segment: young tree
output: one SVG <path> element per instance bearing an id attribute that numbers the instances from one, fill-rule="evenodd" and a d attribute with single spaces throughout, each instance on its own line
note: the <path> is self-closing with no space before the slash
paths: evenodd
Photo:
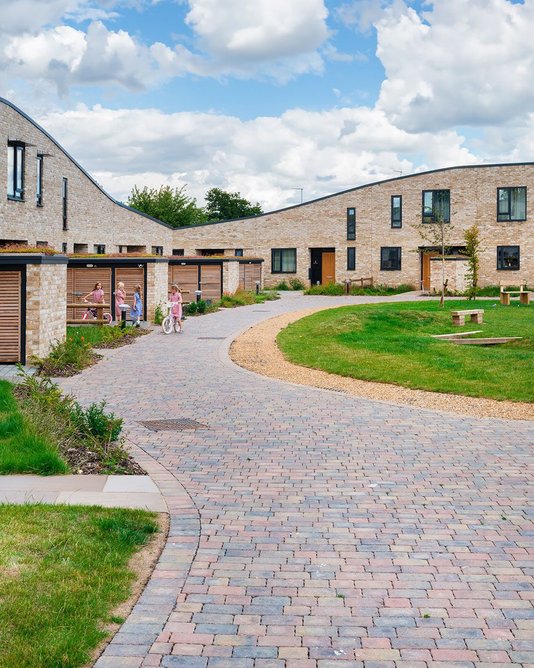
<path id="1" fill-rule="evenodd" d="M 441 285 L 440 306 L 444 306 L 444 300 L 447 283 L 445 276 L 445 256 L 450 246 L 451 233 L 454 228 L 450 223 L 445 221 L 443 214 L 438 210 L 434 216 L 434 222 L 424 223 L 414 226 L 418 231 L 421 237 L 430 244 L 430 246 L 439 250 L 441 261 Z"/>
<path id="2" fill-rule="evenodd" d="M 469 269 L 466 275 L 468 282 L 467 296 L 469 300 L 475 299 L 477 294 L 478 286 L 478 275 L 480 260 L 479 256 L 481 243 L 480 235 L 478 226 L 476 224 L 464 231 L 465 250 L 464 253 L 467 256 Z"/>
<path id="3" fill-rule="evenodd" d="M 240 192 L 231 193 L 218 188 L 211 188 L 206 195 L 206 205 L 205 209 L 208 221 L 226 220 L 254 216 L 263 213 L 262 209 L 259 203 L 253 204 L 249 201 L 241 197 Z"/>
<path id="4" fill-rule="evenodd" d="M 169 224 L 174 227 L 178 227 L 201 224 L 207 221 L 204 210 L 198 207 L 195 199 L 185 194 L 185 186 L 173 189 L 169 186 L 162 186 L 158 189 L 145 187 L 141 190 L 135 185 L 127 201 L 129 206 Z"/>

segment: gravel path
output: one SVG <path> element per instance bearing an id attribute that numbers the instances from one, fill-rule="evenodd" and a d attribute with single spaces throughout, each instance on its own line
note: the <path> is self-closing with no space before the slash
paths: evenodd
<path id="1" fill-rule="evenodd" d="M 284 314 L 260 323 L 252 327 L 234 341 L 230 349 L 230 356 L 235 363 L 247 369 L 266 376 L 294 383 L 344 392 L 348 394 L 375 400 L 456 413 L 467 416 L 522 420 L 534 420 L 534 408 L 532 404 L 469 397 L 405 388 L 397 385 L 367 381 L 339 376 L 320 370 L 300 366 L 287 361 L 275 342 L 279 332 L 291 323 L 304 317 L 332 307 L 323 306 Z"/>

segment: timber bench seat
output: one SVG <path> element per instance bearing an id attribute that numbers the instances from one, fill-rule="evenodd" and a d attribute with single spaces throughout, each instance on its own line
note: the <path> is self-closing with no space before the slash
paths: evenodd
<path id="1" fill-rule="evenodd" d="M 97 325 L 108 324 L 108 320 L 98 318 L 96 319 L 90 318 L 86 319 L 67 319 L 67 324 L 70 325 L 84 324 L 85 325 Z"/>
<path id="2" fill-rule="evenodd" d="M 483 319 L 484 309 L 470 309 L 466 310 L 459 310 L 451 312 L 452 320 L 453 325 L 462 326 L 465 324 L 465 316 L 469 315 L 472 322 L 479 324 L 483 323 Z"/>
<path id="3" fill-rule="evenodd" d="M 532 293 L 526 289 L 526 283 L 521 285 L 519 290 L 505 290 L 502 284 L 500 286 L 500 301 L 501 305 L 510 305 L 510 300 L 511 296 L 519 296 L 519 300 L 521 304 L 529 305 L 530 299 Z"/>

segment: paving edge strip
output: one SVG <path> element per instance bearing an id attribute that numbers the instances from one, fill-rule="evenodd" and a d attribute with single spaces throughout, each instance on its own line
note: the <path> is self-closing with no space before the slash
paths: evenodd
<path id="1" fill-rule="evenodd" d="M 534 408 L 533 404 L 470 397 L 411 389 L 391 384 L 373 382 L 339 376 L 319 370 L 296 365 L 286 360 L 276 343 L 276 337 L 281 330 L 295 321 L 319 311 L 335 308 L 335 306 L 324 306 L 283 314 L 266 320 L 249 328 L 234 339 L 228 349 L 229 358 L 236 364 L 250 371 L 272 378 L 300 385 L 312 386 L 317 388 L 336 391 L 367 399 L 424 409 L 436 410 L 478 418 L 493 418 L 511 420 L 534 420 Z"/>
<path id="2" fill-rule="evenodd" d="M 139 668 L 145 665 L 153 665 L 147 658 L 174 609 L 178 595 L 186 580 L 198 548 L 201 529 L 200 515 L 190 496 L 178 479 L 135 442 L 134 429 L 126 437 L 129 449 L 135 459 L 146 471 L 159 489 L 167 504 L 170 523 L 166 543 L 144 589 L 125 622 L 110 641 L 94 664 L 94 668 Z"/>

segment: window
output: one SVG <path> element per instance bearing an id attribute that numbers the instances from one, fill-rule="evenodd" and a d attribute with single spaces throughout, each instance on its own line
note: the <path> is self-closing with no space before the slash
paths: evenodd
<path id="1" fill-rule="evenodd" d="M 381 247 L 381 267 L 380 267 L 382 271 L 397 271 L 401 269 L 401 247 Z"/>
<path id="2" fill-rule="evenodd" d="M 184 256 L 184 250 L 183 248 L 181 249 L 172 249 L 172 255 L 175 256 Z"/>
<path id="3" fill-rule="evenodd" d="M 44 156 L 41 154 L 37 154 L 36 163 L 37 172 L 36 173 L 36 206 L 42 206 L 43 184 L 43 166 Z"/>
<path id="4" fill-rule="evenodd" d="M 271 249 L 271 273 L 296 273 L 296 248 L 287 248 L 285 249 Z"/>
<path id="5" fill-rule="evenodd" d="M 63 230 L 68 230 L 67 210 L 68 190 L 68 179 L 64 177 L 62 181 L 62 212 L 63 226 Z"/>
<path id="6" fill-rule="evenodd" d="M 526 220 L 526 187 L 508 187 L 497 189 L 497 221 L 522 221 Z"/>
<path id="7" fill-rule="evenodd" d="M 432 223 L 439 222 L 440 219 L 446 223 L 450 222 L 450 190 L 425 190 L 423 193 L 423 223 Z"/>
<path id="8" fill-rule="evenodd" d="M 8 172 L 7 195 L 9 199 L 22 201 L 24 198 L 24 144 L 11 141 L 8 145 Z"/>
<path id="9" fill-rule="evenodd" d="M 402 196 L 396 196 L 391 196 L 391 228 L 402 228 Z"/>
<path id="10" fill-rule="evenodd" d="M 356 236 L 356 208 L 347 208 L 347 240 L 355 240 Z"/>
<path id="11" fill-rule="evenodd" d="M 235 251 L 235 256 L 238 257 L 243 257 L 244 253 L 242 248 L 236 248 Z"/>
<path id="12" fill-rule="evenodd" d="M 48 242 L 46 241 L 36 241 L 36 246 L 39 247 L 46 247 L 48 246 Z"/>
<path id="13" fill-rule="evenodd" d="M 67 253 L 68 247 L 66 242 L 63 242 L 62 245 L 62 251 L 63 253 Z"/>
<path id="14" fill-rule="evenodd" d="M 497 246 L 497 270 L 520 270 L 520 246 Z"/>
<path id="15" fill-rule="evenodd" d="M 73 252 L 76 254 L 83 254 L 88 253 L 88 244 L 76 243 L 74 243 L 73 248 Z"/>
<path id="16" fill-rule="evenodd" d="M 99 254 L 105 254 L 105 245 L 103 244 L 95 244 L 94 247 L 94 253 Z"/>
<path id="17" fill-rule="evenodd" d="M 197 249 L 197 254 L 208 257 L 213 256 L 224 256 L 224 249 Z"/>
<path id="18" fill-rule="evenodd" d="M 356 268 L 356 248 L 354 247 L 348 247 L 347 250 L 347 270 L 355 270 Z"/>
<path id="19" fill-rule="evenodd" d="M 152 254 L 158 255 L 161 256 L 163 255 L 163 247 L 161 246 L 152 246 Z"/>

